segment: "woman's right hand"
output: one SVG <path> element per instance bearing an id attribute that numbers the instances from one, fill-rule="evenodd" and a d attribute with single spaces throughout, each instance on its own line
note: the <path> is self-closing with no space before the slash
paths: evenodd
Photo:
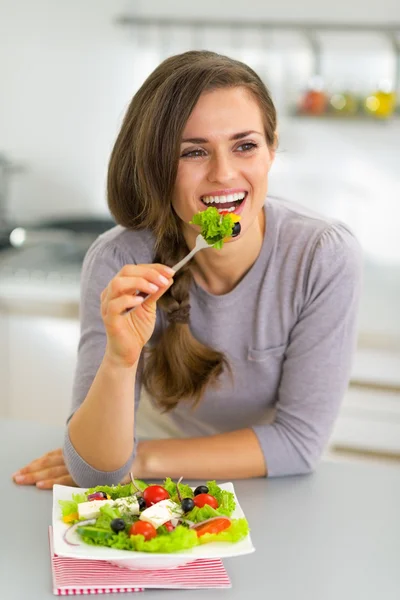
<path id="1" fill-rule="evenodd" d="M 149 265 L 125 265 L 110 282 L 101 295 L 101 312 L 107 335 L 107 344 L 105 356 L 115 364 L 129 367 L 134 365 L 138 360 L 143 348 L 150 338 L 154 329 L 156 317 L 156 302 L 173 283 L 174 270 L 162 264 L 151 264 Z M 152 295 L 144 302 L 142 297 L 135 294 L 136 290 Z M 127 314 L 123 314 L 125 310 L 136 306 L 136 309 Z"/>

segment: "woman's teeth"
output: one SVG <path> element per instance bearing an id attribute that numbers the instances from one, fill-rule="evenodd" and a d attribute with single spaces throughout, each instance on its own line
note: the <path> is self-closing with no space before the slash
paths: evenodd
<path id="1" fill-rule="evenodd" d="M 217 211 L 220 212 L 234 212 L 236 208 L 235 206 L 232 206 L 228 208 L 217 208 Z"/>
<path id="2" fill-rule="evenodd" d="M 202 201 L 206 204 L 225 204 L 243 200 L 246 196 L 246 192 L 237 193 L 221 196 L 206 196 L 202 197 Z"/>
<path id="3" fill-rule="evenodd" d="M 209 207 L 211 206 L 216 208 L 220 212 L 234 212 L 238 208 L 245 198 L 248 192 L 240 192 L 223 196 L 205 196 L 201 198 L 202 202 Z"/>

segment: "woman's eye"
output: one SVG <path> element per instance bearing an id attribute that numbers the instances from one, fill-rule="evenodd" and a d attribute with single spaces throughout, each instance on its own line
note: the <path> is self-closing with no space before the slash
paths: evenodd
<path id="1" fill-rule="evenodd" d="M 187 152 L 183 152 L 181 155 L 182 158 L 197 158 L 205 155 L 205 154 L 204 150 L 200 149 L 195 149 L 197 150 L 192 150 Z"/>
<path id="2" fill-rule="evenodd" d="M 237 151 L 238 150 L 241 152 L 248 152 L 257 148 L 257 144 L 256 144 L 252 142 L 246 142 L 237 147 Z"/>

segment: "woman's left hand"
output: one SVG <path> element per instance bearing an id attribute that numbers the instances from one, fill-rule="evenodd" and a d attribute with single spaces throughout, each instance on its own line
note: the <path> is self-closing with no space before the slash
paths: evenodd
<path id="1" fill-rule="evenodd" d="M 13 474 L 12 478 L 18 485 L 34 485 L 41 489 L 52 489 L 54 484 L 76 486 L 65 464 L 63 453 L 61 447 L 45 454 L 39 458 L 34 460 L 20 470 Z"/>

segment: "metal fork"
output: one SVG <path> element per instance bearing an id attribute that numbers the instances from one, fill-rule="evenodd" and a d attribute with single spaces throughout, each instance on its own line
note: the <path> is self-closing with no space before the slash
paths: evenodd
<path id="1" fill-rule="evenodd" d="M 176 272 L 180 269 L 199 251 L 208 248 L 212 247 L 212 244 L 208 244 L 207 242 L 201 234 L 199 234 L 196 239 L 195 247 L 180 261 L 171 268 Z M 142 296 L 145 300 L 153 294 L 145 294 L 142 292 L 136 290 L 136 295 Z M 136 306 L 125 310 L 122 314 L 124 315 L 129 313 L 137 308 Z"/>

